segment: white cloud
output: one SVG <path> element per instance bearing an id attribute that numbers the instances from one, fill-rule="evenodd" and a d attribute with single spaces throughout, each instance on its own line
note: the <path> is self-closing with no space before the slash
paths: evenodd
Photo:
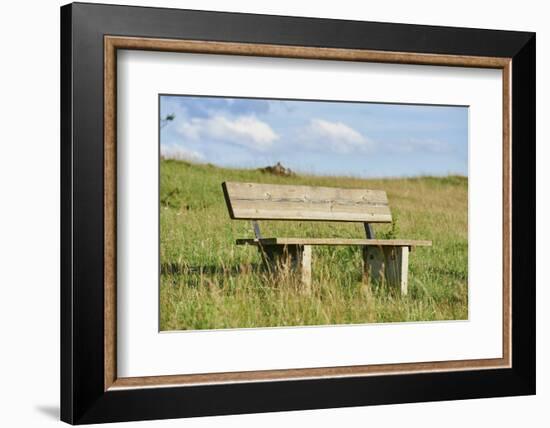
<path id="1" fill-rule="evenodd" d="M 341 153 L 349 153 L 356 150 L 364 151 L 372 148 L 373 143 L 359 132 L 351 127 L 341 122 L 333 122 L 321 119 L 312 119 L 310 122 L 305 134 L 310 145 L 314 145 L 320 148 L 319 145 L 327 146 L 333 151 Z"/>
<path id="2" fill-rule="evenodd" d="M 161 155 L 165 158 L 181 160 L 186 160 L 194 162 L 199 162 L 204 161 L 204 155 L 197 151 L 189 149 L 185 147 L 178 145 L 173 144 L 171 145 L 161 145 Z"/>
<path id="3" fill-rule="evenodd" d="M 197 140 L 201 138 L 209 138 L 227 141 L 258 150 L 263 150 L 271 147 L 273 142 L 280 138 L 268 124 L 258 119 L 254 115 L 249 116 L 240 116 L 232 119 L 222 116 L 215 116 L 208 118 L 195 118 L 182 122 L 178 128 L 178 132 L 185 137 L 192 140 Z"/>

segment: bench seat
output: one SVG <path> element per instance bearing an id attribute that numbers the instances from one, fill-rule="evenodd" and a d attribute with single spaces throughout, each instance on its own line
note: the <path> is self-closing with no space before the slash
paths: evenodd
<path id="1" fill-rule="evenodd" d="M 433 242 L 425 240 L 386 239 L 358 239 L 336 238 L 262 238 L 260 239 L 253 238 L 249 239 L 236 239 L 236 245 L 259 245 L 263 246 L 282 245 L 346 245 L 369 246 L 387 246 L 400 247 L 431 246 Z"/>

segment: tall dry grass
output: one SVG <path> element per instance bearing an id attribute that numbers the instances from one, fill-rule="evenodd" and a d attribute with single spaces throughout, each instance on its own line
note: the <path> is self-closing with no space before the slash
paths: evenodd
<path id="1" fill-rule="evenodd" d="M 368 179 L 306 176 L 278 177 L 251 170 L 226 169 L 174 160 L 161 160 L 160 222 L 160 253 L 161 259 L 160 318 L 161 330 L 207 329 L 438 320 L 466 319 L 468 303 L 467 280 L 468 276 L 467 205 L 468 182 L 465 177 L 452 176 L 441 178 L 428 177 L 405 179 Z M 387 289 L 363 286 L 361 279 L 362 255 L 359 247 L 313 247 L 313 283 L 311 296 L 302 294 L 294 277 L 280 280 L 261 268 L 260 257 L 255 247 L 235 246 L 235 238 L 253 237 L 252 227 L 248 221 L 234 221 L 229 218 L 221 187 L 222 181 L 242 181 L 341 187 L 381 189 L 387 191 L 395 225 L 375 225 L 377 236 L 433 240 L 433 247 L 419 247 L 411 253 L 409 269 L 409 293 L 406 297 Z M 359 238 L 364 236 L 362 223 L 281 222 L 261 222 L 262 232 L 265 237 L 340 237 Z"/>

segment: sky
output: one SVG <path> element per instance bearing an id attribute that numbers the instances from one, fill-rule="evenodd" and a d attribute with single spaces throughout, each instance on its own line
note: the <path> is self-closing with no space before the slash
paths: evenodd
<path id="1" fill-rule="evenodd" d="M 463 106 L 436 106 L 351 102 L 288 100 L 160 95 L 160 138 L 161 154 L 165 157 L 183 159 L 225 167 L 252 168 L 264 167 L 278 162 L 299 173 L 363 177 L 392 177 L 458 174 L 468 176 L 468 108 Z M 169 114 L 174 120 L 165 120 Z"/>

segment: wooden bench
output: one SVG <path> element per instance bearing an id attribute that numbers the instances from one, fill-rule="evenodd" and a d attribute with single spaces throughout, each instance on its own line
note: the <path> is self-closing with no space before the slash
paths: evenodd
<path id="1" fill-rule="evenodd" d="M 399 289 L 402 294 L 407 294 L 409 250 L 417 246 L 431 246 L 431 241 L 395 239 L 376 239 L 371 223 L 392 223 L 392 218 L 386 192 L 378 190 L 336 188 L 232 182 L 223 182 L 222 186 L 230 217 L 234 219 L 251 219 L 256 238 L 248 239 L 237 239 L 236 245 L 253 245 L 257 246 L 266 265 L 271 268 L 287 267 L 298 271 L 305 291 L 309 291 L 311 287 L 311 271 L 312 245 L 353 245 L 363 247 L 363 279 L 366 283 L 373 282 L 384 282 Z M 261 235 L 258 220 L 332 221 L 345 222 L 360 222 L 364 224 L 366 238 L 360 239 L 336 238 L 266 238 Z"/>

